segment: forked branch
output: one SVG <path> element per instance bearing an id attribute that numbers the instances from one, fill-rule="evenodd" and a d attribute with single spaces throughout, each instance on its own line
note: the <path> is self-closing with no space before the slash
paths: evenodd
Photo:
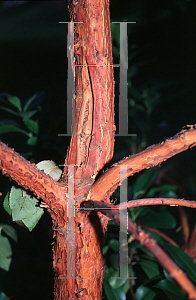
<path id="1" fill-rule="evenodd" d="M 122 178 L 120 175 L 120 168 L 127 168 L 127 177 L 131 176 L 140 171 L 146 169 L 153 167 L 160 164 L 164 161 L 173 156 L 177 154 L 195 146 L 196 144 L 196 125 L 189 125 L 187 129 L 184 129 L 171 138 L 166 140 L 159 144 L 153 145 L 149 147 L 143 151 L 137 154 L 128 157 L 122 160 L 115 164 L 108 170 L 100 176 L 93 186 L 89 194 L 88 199 L 96 200 L 99 201 L 112 195 L 112 194 L 120 184 L 122 180 L 124 180 L 126 176 L 122 174 Z"/>

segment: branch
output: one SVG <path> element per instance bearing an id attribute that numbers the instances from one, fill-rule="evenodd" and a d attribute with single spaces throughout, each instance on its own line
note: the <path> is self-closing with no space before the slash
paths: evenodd
<path id="1" fill-rule="evenodd" d="M 178 266 L 162 249 L 151 236 L 143 231 L 136 225 L 135 225 L 131 219 L 128 219 L 128 231 L 134 239 L 138 241 L 147 249 L 149 253 L 153 255 L 162 266 L 168 273 L 183 289 L 187 293 L 190 300 L 196 300 L 196 289 L 192 283 L 186 275 Z M 82 211 L 84 206 L 87 210 L 91 207 L 93 210 L 97 208 L 97 209 L 102 208 L 100 212 L 108 216 L 109 218 L 114 220 L 119 225 L 119 211 L 112 210 L 112 206 L 105 203 L 98 201 L 91 201 L 84 202 L 81 208 Z M 120 225 L 123 229 L 127 230 L 127 220 L 126 215 L 121 221 Z"/>
<path id="2" fill-rule="evenodd" d="M 153 228 L 149 226 L 143 224 L 137 223 L 137 226 L 139 226 L 148 230 L 152 232 L 161 237 L 171 244 L 179 248 L 179 245 L 174 241 L 166 235 L 156 229 Z"/>
<path id="3" fill-rule="evenodd" d="M 128 208 L 141 206 L 154 205 L 160 205 L 179 206 L 183 206 L 192 208 L 196 208 L 196 201 L 191 201 L 182 199 L 170 198 L 143 198 L 145 199 L 133 200 L 126 202 L 124 202 L 118 205 L 112 207 L 116 209 L 123 210 Z"/>
<path id="4" fill-rule="evenodd" d="M 99 201 L 109 197 L 115 190 L 120 184 L 120 170 L 119 166 L 123 166 L 127 167 L 127 176 L 122 177 L 122 181 L 127 177 L 131 176 L 140 171 L 160 164 L 160 163 L 177 154 L 195 146 L 196 146 L 196 125 L 187 125 L 189 129 L 184 129 L 171 138 L 165 141 L 160 144 L 153 145 L 141 152 L 124 159 L 115 164 L 108 170 L 100 176 L 93 186 L 89 194 L 88 199 L 97 200 Z"/>
<path id="5" fill-rule="evenodd" d="M 145 199 L 133 200 L 126 202 L 124 202 L 118 205 L 111 206 L 111 209 L 114 210 L 121 211 L 126 209 L 129 208 L 141 206 L 154 205 L 160 205 L 179 206 L 183 206 L 192 208 L 196 208 L 196 202 L 182 199 L 170 198 L 143 198 Z M 148 228 L 150 231 L 154 232 L 156 231 L 156 235 L 157 234 L 161 236 L 166 240 L 172 244 L 177 247 L 179 247 L 175 242 L 163 234 L 161 233 L 154 229 L 142 224 L 137 224 L 140 226 L 144 228 Z M 96 207 L 102 208 L 105 206 L 105 202 L 101 201 L 93 201 L 93 206 Z M 91 206 L 91 201 L 87 201 L 85 205 L 87 206 L 87 205 Z"/>
<path id="6" fill-rule="evenodd" d="M 12 149 L 5 145 L 4 143 L 0 142 L 0 169 L 2 170 L 2 174 L 6 175 L 16 182 L 25 189 L 29 189 L 33 192 L 35 196 L 42 199 L 49 207 L 53 207 L 59 205 L 55 202 L 65 202 L 65 194 L 66 190 L 63 185 L 53 180 L 50 176 L 45 174 L 43 171 L 39 170 L 36 166 L 25 159 Z"/>

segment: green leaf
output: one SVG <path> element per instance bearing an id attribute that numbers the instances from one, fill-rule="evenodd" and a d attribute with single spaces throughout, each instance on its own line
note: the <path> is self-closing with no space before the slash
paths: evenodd
<path id="1" fill-rule="evenodd" d="M 179 286 L 173 280 L 169 279 L 164 279 L 166 280 L 162 280 L 155 285 L 153 286 L 162 290 L 166 294 L 168 298 L 172 300 L 176 299 L 181 300 L 186 300 L 187 298 L 187 297 L 183 295 L 181 291 Z"/>
<path id="2" fill-rule="evenodd" d="M 38 93 L 35 94 L 31 97 L 29 98 L 25 105 L 23 109 L 24 112 L 26 112 L 30 104 L 35 100 L 38 95 Z"/>
<path id="3" fill-rule="evenodd" d="M 139 300 L 153 300 L 156 294 L 153 290 L 148 287 L 144 285 L 140 285 L 138 289 L 136 290 L 135 297 Z"/>
<path id="4" fill-rule="evenodd" d="M 22 111 L 21 104 L 21 103 L 20 99 L 16 96 L 9 95 L 8 98 L 7 98 L 10 103 L 18 109 L 18 111 Z"/>
<path id="5" fill-rule="evenodd" d="M 168 229 L 171 228 L 175 228 L 176 224 L 176 221 L 172 214 L 166 211 L 161 211 L 163 212 L 152 213 L 147 215 L 147 216 L 140 218 L 137 219 L 137 222 L 140 223 L 153 227 L 160 228 Z"/>
<path id="6" fill-rule="evenodd" d="M 2 235 L 2 227 L 4 226 L 0 226 L 0 268 L 5 269 L 3 270 L 9 271 L 10 266 L 12 258 L 11 259 L 12 253 L 12 249 L 9 241 L 8 238 Z"/>
<path id="7" fill-rule="evenodd" d="M 107 245 L 103 247 L 103 252 L 102 250 L 104 256 L 105 254 L 106 256 L 107 251 L 108 253 L 109 245 Z"/>
<path id="8" fill-rule="evenodd" d="M 169 184 L 165 184 L 158 187 L 155 187 L 151 188 L 149 192 L 147 193 L 146 197 L 150 198 L 156 196 L 158 193 L 159 197 L 168 197 L 169 194 L 171 197 L 175 197 L 176 195 L 177 187 L 173 185 Z M 172 191 L 172 195 L 171 193 Z"/>
<path id="9" fill-rule="evenodd" d="M 109 283 L 112 288 L 115 289 L 120 287 L 123 286 L 128 279 L 126 278 L 121 279 L 119 276 L 119 269 L 118 271 L 113 269 L 114 268 L 109 268 L 109 275 L 110 273 L 108 280 Z"/>
<path id="10" fill-rule="evenodd" d="M 11 210 L 9 204 L 9 192 L 8 192 L 4 199 L 3 204 L 3 206 L 7 213 L 11 216 L 12 211 Z"/>
<path id="11" fill-rule="evenodd" d="M 32 214 L 31 218 L 27 217 L 27 218 L 22 219 L 22 221 L 24 224 L 29 230 L 30 231 L 32 231 L 35 227 L 41 218 L 44 212 L 42 208 L 39 207 L 36 207 L 36 209 L 34 213 Z M 42 212 L 41 210 L 42 209 Z"/>
<path id="12" fill-rule="evenodd" d="M 20 114 L 20 117 L 24 119 L 29 119 L 36 113 L 37 113 L 38 110 L 32 110 L 34 111 L 30 111 L 24 112 L 23 110 Z"/>
<path id="13" fill-rule="evenodd" d="M 18 224 L 20 226 L 27 228 L 27 227 L 23 222 L 22 220 L 17 220 L 15 221 L 17 225 Z"/>
<path id="14" fill-rule="evenodd" d="M 164 246 L 166 246 L 168 250 L 172 257 L 179 266 L 183 269 L 184 269 L 192 281 L 193 280 L 196 284 L 196 266 L 195 264 L 188 254 L 186 253 L 181 249 L 170 244 L 166 242 L 164 242 Z"/>
<path id="15" fill-rule="evenodd" d="M 14 227 L 11 226 L 7 224 L 4 224 L 2 227 L 2 229 L 4 232 L 5 233 L 17 243 L 18 241 L 17 233 Z"/>
<path id="16" fill-rule="evenodd" d="M 138 177 L 136 181 L 133 186 L 133 199 L 137 199 L 141 197 L 147 190 L 150 184 L 150 183 L 154 181 L 156 175 L 154 169 L 155 168 L 151 168 L 151 169 L 143 171 L 144 172 L 140 175 Z"/>
<path id="17" fill-rule="evenodd" d="M 14 186 L 13 186 L 11 190 L 9 199 L 10 203 L 10 207 L 12 211 L 12 217 L 14 221 L 22 221 L 31 232 L 34 227 L 35 227 L 43 214 L 44 210 L 38 206 L 37 207 L 38 200 L 34 197 L 26 193 L 26 191 L 21 189 Z"/>
<path id="18" fill-rule="evenodd" d="M 39 133 L 39 126 L 38 121 L 34 121 L 30 119 L 23 119 L 23 121 L 29 130 L 34 133 L 37 134 Z"/>
<path id="19" fill-rule="evenodd" d="M 129 264 L 128 267 L 128 271 L 129 277 L 132 277 L 132 283 L 131 281 L 132 286 L 134 286 L 136 282 L 137 278 L 136 279 L 135 273 L 131 264 Z M 127 294 L 127 293 L 130 289 L 130 279 L 128 279 L 122 287 L 125 293 Z"/>
<path id="20" fill-rule="evenodd" d="M 20 224 L 24 224 L 30 231 L 35 227 L 43 214 L 44 210 L 38 206 L 37 207 L 38 202 L 37 198 L 27 193 L 25 190 L 18 187 L 13 186 L 10 192 L 9 197 L 9 202 L 10 208 L 12 212 L 12 217 L 13 221 L 16 221 L 20 226 Z M 50 161 L 44 161 L 36 165 L 40 169 L 44 169 L 54 180 L 58 180 L 60 178 L 62 171 L 58 168 L 54 162 Z"/>
<path id="21" fill-rule="evenodd" d="M 10 208 L 12 209 L 10 202 L 11 200 L 13 201 L 17 201 L 18 198 L 22 197 L 22 190 L 21 188 L 17 188 L 14 186 L 12 186 L 9 196 L 9 200 Z"/>
<path id="22" fill-rule="evenodd" d="M 140 249 L 146 254 L 151 257 L 149 253 L 146 248 L 137 241 L 135 240 L 133 240 L 129 245 L 129 250 L 134 249 Z"/>
<path id="23" fill-rule="evenodd" d="M 159 197 L 162 197 L 165 198 L 163 197 L 168 198 L 178 198 L 178 196 L 175 192 L 171 191 L 169 191 L 165 193 L 162 195 L 161 193 Z"/>
<path id="24" fill-rule="evenodd" d="M 123 286 L 122 285 L 123 290 L 125 293 L 126 295 L 130 289 L 130 280 L 127 280 Z M 132 282 L 132 286 L 135 284 L 133 279 Z"/>
<path id="25" fill-rule="evenodd" d="M 109 275 L 106 274 L 104 277 L 103 282 L 103 286 L 106 296 L 108 299 L 109 300 L 126 300 L 126 296 L 125 292 L 124 292 L 122 287 L 116 288 L 117 289 L 112 289 L 109 283 L 108 282 Z"/>
<path id="26" fill-rule="evenodd" d="M 118 227 L 120 226 L 113 220 L 109 220 L 108 224 L 109 226 L 113 226 L 117 228 Z"/>
<path id="27" fill-rule="evenodd" d="M 12 110 L 8 108 L 0 106 L 0 110 L 1 109 L 8 112 L 17 116 L 20 116 L 20 114 L 15 112 L 15 111 Z"/>
<path id="28" fill-rule="evenodd" d="M 152 278 L 160 274 L 159 267 L 157 263 L 152 261 L 153 260 L 144 260 L 140 259 L 142 260 L 137 263 L 141 266 L 141 267 L 148 277 L 148 278 Z"/>
<path id="29" fill-rule="evenodd" d="M 135 221 L 142 217 L 144 217 L 148 214 L 151 213 L 152 209 L 151 209 L 147 206 L 140 206 L 142 207 L 130 208 L 129 209 L 130 213 L 131 211 L 131 217 L 134 222 L 137 222 Z"/>
<path id="30" fill-rule="evenodd" d="M 0 134 L 4 134 L 14 132 L 18 132 L 26 135 L 29 136 L 29 133 L 23 130 L 16 126 L 17 125 L 2 123 L 1 121 L 0 128 Z"/>
<path id="31" fill-rule="evenodd" d="M 119 253 L 113 253 L 110 257 L 110 262 L 112 267 L 116 270 L 118 270 L 119 273 Z"/>
<path id="32" fill-rule="evenodd" d="M 114 252 L 119 252 L 119 240 L 115 239 L 111 239 L 113 240 L 110 240 L 108 244 L 112 250 L 116 251 Z"/>
<path id="33" fill-rule="evenodd" d="M 38 138 L 34 136 L 31 137 L 27 140 L 27 144 L 32 146 L 36 146 L 37 144 Z"/>

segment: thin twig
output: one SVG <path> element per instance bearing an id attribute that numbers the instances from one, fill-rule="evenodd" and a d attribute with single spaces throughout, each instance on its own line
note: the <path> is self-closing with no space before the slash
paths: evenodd
<path id="1" fill-rule="evenodd" d="M 154 205 L 160 205 L 179 206 L 183 206 L 192 208 L 196 208 L 196 201 L 184 200 L 185 199 L 167 198 L 142 198 L 144 199 L 133 200 L 126 202 L 124 202 L 120 204 L 113 207 L 114 210 L 114 208 L 116 209 L 123 210 L 128 208 L 141 206 Z"/>

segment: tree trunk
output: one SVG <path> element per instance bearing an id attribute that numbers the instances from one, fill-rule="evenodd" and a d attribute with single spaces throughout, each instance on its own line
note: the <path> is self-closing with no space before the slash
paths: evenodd
<path id="1" fill-rule="evenodd" d="M 103 0 L 101 1 L 90 0 L 86 1 L 72 1 L 69 7 L 72 22 L 82 22 L 75 24 L 75 83 L 75 124 L 72 125 L 73 133 L 70 146 L 68 150 L 65 165 L 69 165 L 76 166 L 74 174 L 75 178 L 75 190 L 68 200 L 70 204 L 74 201 L 73 195 L 75 195 L 76 208 L 82 202 L 88 199 L 89 192 L 99 171 L 110 161 L 113 155 L 114 147 L 114 134 L 115 130 L 114 121 L 114 84 L 112 58 L 112 50 L 109 11 L 109 0 Z M 73 238 L 73 228 L 69 238 L 69 229 L 67 230 L 67 218 L 60 210 L 55 213 L 51 212 L 53 221 L 56 239 L 54 250 L 55 288 L 55 299 L 61 300 L 82 298 L 86 300 L 89 299 L 102 299 L 103 265 L 102 249 L 104 234 L 106 229 L 108 218 L 98 213 L 80 211 L 76 212 L 75 219 L 72 214 L 68 215 L 69 221 L 75 221 L 75 241 Z M 75 257 L 75 271 L 71 270 L 73 278 L 68 280 L 67 273 L 67 267 L 70 268 L 70 262 L 74 262 L 73 254 Z M 68 167 L 65 167 L 63 179 L 68 185 L 69 191 Z M 75 247 L 75 254 L 71 252 Z"/>

